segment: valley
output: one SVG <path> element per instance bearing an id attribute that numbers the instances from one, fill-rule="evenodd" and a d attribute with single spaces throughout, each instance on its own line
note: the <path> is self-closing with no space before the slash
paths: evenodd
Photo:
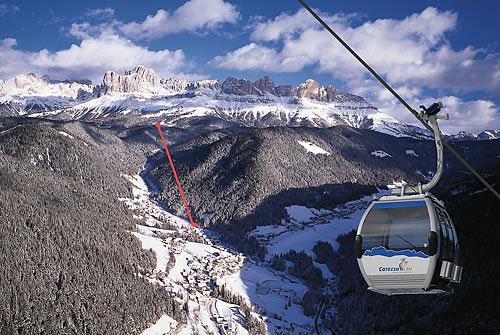
<path id="1" fill-rule="evenodd" d="M 133 186 L 133 198 L 119 198 L 133 210 L 137 225 L 137 232 L 132 233 L 141 240 L 142 248 L 154 250 L 157 260 L 157 267 L 151 272 L 143 275 L 150 281 L 164 287 L 167 291 L 175 293 L 179 302 L 187 308 L 187 324 L 183 325 L 165 315 L 156 323 L 144 331 L 142 335 L 162 334 L 168 331 L 172 334 L 249 334 L 248 323 L 252 323 L 251 333 L 260 333 L 266 329 L 271 334 L 307 334 L 313 331 L 314 318 L 305 316 L 301 304 L 308 287 L 298 278 L 272 268 L 270 256 L 292 250 L 305 248 L 311 255 L 313 244 L 326 238 L 333 240 L 340 234 L 356 227 L 359 214 L 370 197 L 349 203 L 333 211 L 319 211 L 298 206 L 300 212 L 309 212 L 308 223 L 304 221 L 304 213 L 290 216 L 290 222 L 269 226 L 262 226 L 249 234 L 257 236 L 264 246 L 270 248 L 269 259 L 261 260 L 242 254 L 222 241 L 218 233 L 212 230 L 189 226 L 189 222 L 171 214 L 150 198 L 150 191 L 143 179 L 148 177 L 141 172 L 141 176 L 124 176 Z M 326 290 L 334 289 L 336 278 L 325 266 L 315 262 L 328 282 Z M 302 238 L 319 229 L 319 234 L 308 237 L 309 245 L 296 242 L 295 238 Z M 287 232 L 277 236 L 276 231 Z"/>

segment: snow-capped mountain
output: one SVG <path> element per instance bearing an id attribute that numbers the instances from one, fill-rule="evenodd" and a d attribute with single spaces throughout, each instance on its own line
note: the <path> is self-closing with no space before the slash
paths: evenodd
<path id="1" fill-rule="evenodd" d="M 468 132 L 462 131 L 454 135 L 449 135 L 445 137 L 451 141 L 476 141 L 500 139 L 500 130 L 496 130 L 488 129 L 490 130 L 485 130 L 479 133 L 475 134 Z"/>
<path id="2" fill-rule="evenodd" d="M 500 137 L 500 130 L 484 130 L 483 132 L 479 133 L 476 137 L 476 139 L 481 140 L 486 140 L 499 139 Z"/>
<path id="3" fill-rule="evenodd" d="M 473 134 L 469 132 L 463 131 L 461 131 L 454 135 L 448 135 L 447 138 L 451 140 L 458 141 L 463 141 L 476 140 L 476 136 Z"/>
<path id="4" fill-rule="evenodd" d="M 101 83 L 95 86 L 88 82 L 76 81 L 55 82 L 45 77 L 38 77 L 34 74 L 20 75 L 4 81 L 0 81 L 0 116 L 23 116 L 68 119 L 95 120 L 110 123 L 125 119 L 128 125 L 134 124 L 143 125 L 158 121 L 168 126 L 189 127 L 194 121 L 198 124 L 206 123 L 214 128 L 232 125 L 258 127 L 281 126 L 304 126 L 324 128 L 339 125 L 347 125 L 357 128 L 370 129 L 396 136 L 406 136 L 420 138 L 430 138 L 426 131 L 414 126 L 405 124 L 388 115 L 382 113 L 360 96 L 340 91 L 331 85 L 325 87 L 311 78 L 298 86 L 286 85 L 277 85 L 267 76 L 252 82 L 248 80 L 230 77 L 222 82 L 215 80 L 204 80 L 192 82 L 176 78 L 161 79 L 154 70 L 143 66 L 138 66 L 122 75 L 112 71 L 106 72 Z"/>
<path id="5" fill-rule="evenodd" d="M 0 117 L 2 114 L 11 115 L 19 115 L 28 114 L 33 112 L 54 110 L 66 108 L 75 104 L 79 101 L 91 98 L 93 87 L 89 81 L 54 81 L 45 76 L 39 77 L 32 73 L 18 75 L 4 81 L 0 79 Z"/>

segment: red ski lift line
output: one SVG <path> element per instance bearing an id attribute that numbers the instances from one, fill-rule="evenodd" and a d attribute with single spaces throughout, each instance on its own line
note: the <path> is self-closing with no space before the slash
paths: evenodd
<path id="1" fill-rule="evenodd" d="M 157 127 L 162 142 L 171 168 L 178 188 L 185 207 L 191 226 L 196 227 L 197 225 L 195 221 L 193 220 L 186 197 L 181 185 L 172 159 L 165 139 L 162 132 L 160 122 L 156 122 L 156 129 Z"/>

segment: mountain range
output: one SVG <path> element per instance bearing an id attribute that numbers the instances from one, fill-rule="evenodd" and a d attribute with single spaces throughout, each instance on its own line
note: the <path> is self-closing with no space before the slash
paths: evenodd
<path id="1" fill-rule="evenodd" d="M 191 82 L 176 78 L 162 79 L 152 69 L 142 66 L 138 66 L 122 74 L 112 71 L 105 72 L 101 83 L 95 86 L 89 80 L 70 80 L 62 81 L 52 80 L 46 76 L 40 77 L 32 73 L 19 75 L 4 81 L 0 80 L 0 116 L 24 116 L 68 120 L 85 120 L 108 124 L 134 126 L 149 125 L 159 120 L 166 126 L 184 128 L 196 126 L 211 130 L 232 127 L 304 126 L 322 128 L 344 125 L 362 129 L 369 129 L 400 137 L 430 138 L 429 134 L 421 128 L 403 123 L 380 111 L 361 96 L 343 92 L 331 85 L 324 87 L 313 79 L 309 79 L 297 86 L 287 85 L 276 85 L 268 75 L 253 82 L 248 80 L 230 77 L 221 82 L 217 80 L 203 80 Z M 451 140 L 480 140 L 500 138 L 500 131 L 487 130 L 476 135 L 463 132 L 456 135 L 446 135 Z"/>

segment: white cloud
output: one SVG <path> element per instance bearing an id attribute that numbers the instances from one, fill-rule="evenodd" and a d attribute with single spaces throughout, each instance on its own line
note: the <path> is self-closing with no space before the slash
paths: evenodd
<path id="1" fill-rule="evenodd" d="M 460 50 L 454 50 L 444 36 L 456 28 L 457 23 L 457 14 L 450 11 L 441 12 L 432 6 L 419 13 L 414 14 L 401 20 L 391 19 L 381 19 L 374 21 L 368 21 L 356 27 L 350 27 L 348 17 L 323 15 L 334 28 L 363 58 L 392 83 L 439 89 L 448 89 L 456 92 L 486 90 L 494 92 L 500 90 L 500 56 L 496 54 L 484 54 L 482 50 L 469 46 Z M 318 72 L 330 73 L 336 78 L 345 80 L 364 79 L 367 73 L 347 51 L 307 13 L 303 9 L 292 15 L 282 14 L 271 20 L 255 24 L 251 36 L 254 42 L 239 49 L 217 57 L 209 63 L 217 67 L 229 69 L 241 69 L 241 62 L 247 62 L 253 66 L 245 65 L 246 69 L 265 69 L 272 72 L 296 72 L 312 64 Z M 260 56 L 255 50 L 265 50 L 267 54 L 274 53 L 275 59 L 271 65 L 267 58 L 255 59 L 243 58 L 243 56 Z M 275 44 L 280 41 L 281 48 L 271 50 L 266 44 L 271 41 Z"/>
<path id="2" fill-rule="evenodd" d="M 455 96 L 447 96 L 440 98 L 445 106 L 444 111 L 450 114 L 450 120 L 439 122 L 442 129 L 450 133 L 456 133 L 463 130 L 468 130 L 476 133 L 486 129 L 500 129 L 500 108 L 491 101 L 485 100 L 464 101 L 460 98 Z"/>
<path id="3" fill-rule="evenodd" d="M 252 43 L 248 44 L 223 56 L 218 56 L 209 62 L 209 64 L 219 67 L 225 68 L 229 68 L 241 71 L 249 70 L 258 68 L 265 71 L 280 72 L 279 69 L 282 66 L 278 63 L 279 59 L 279 55 L 274 49 Z"/>
<path id="4" fill-rule="evenodd" d="M 275 18 L 264 22 L 256 22 L 253 26 L 253 31 L 251 35 L 252 40 L 257 41 L 275 41 L 281 38 L 288 37 L 305 30 L 319 27 L 317 20 L 312 17 L 311 14 L 304 9 L 300 9 L 295 14 L 291 15 L 284 13 L 279 15 Z M 339 23 L 347 24 L 350 18 L 355 17 L 355 14 L 345 15 L 347 14 L 330 15 L 319 12 L 324 21 L 330 24 Z"/>
<path id="5" fill-rule="evenodd" d="M 16 74 L 29 72 L 33 70 L 33 68 L 29 63 L 29 54 L 14 49 L 17 43 L 15 39 L 11 38 L 7 38 L 0 41 L 0 59 L 2 60 L 0 63 L 0 77 L 6 78 Z"/>
<path id="6" fill-rule="evenodd" d="M 87 78 L 99 83 L 105 71 L 112 70 L 121 72 L 132 68 L 139 64 L 154 68 L 160 76 L 167 77 L 172 76 L 191 77 L 181 72 L 187 67 L 185 53 L 181 50 L 169 50 L 165 49 L 156 51 L 135 44 L 128 40 L 113 34 L 102 34 L 98 37 L 88 37 L 82 40 L 80 44 L 73 44 L 68 48 L 54 52 L 44 49 L 36 52 L 24 51 L 16 49 L 16 40 L 11 38 L 0 40 L 0 77 L 5 78 L 11 77 L 20 73 L 33 72 L 40 74 L 48 74 L 52 77 L 62 79 L 72 78 L 76 79 Z"/>
<path id="7" fill-rule="evenodd" d="M 147 16 L 145 20 L 141 22 L 133 22 L 122 24 L 119 28 L 124 35 L 131 38 L 138 39 L 146 38 L 149 39 L 158 38 L 170 34 L 186 31 L 191 32 L 214 29 L 224 23 L 235 23 L 239 17 L 239 13 L 235 6 L 222 0 L 191 0 L 176 9 L 172 14 L 162 9 L 158 10 L 154 15 Z"/>
<path id="8" fill-rule="evenodd" d="M 0 4 L 0 18 L 5 15 L 6 15 L 18 12 L 20 11 L 19 7 L 14 5 L 4 4 Z"/>
<path id="9" fill-rule="evenodd" d="M 80 23 L 72 23 L 72 24 L 69 30 L 69 34 L 79 39 L 82 39 L 89 38 L 91 34 L 90 31 L 92 29 L 92 25 L 88 22 L 82 22 Z"/>
<path id="10" fill-rule="evenodd" d="M 96 38 L 102 35 L 120 35 L 116 33 L 116 26 L 120 24 L 120 21 L 113 20 L 109 22 L 104 22 L 99 24 L 91 23 L 86 21 L 78 23 L 72 23 L 68 31 L 69 35 L 73 36 L 80 40 L 81 40 L 93 37 Z"/>
<path id="11" fill-rule="evenodd" d="M 190 0 L 170 13 L 161 9 L 154 15 L 149 16 L 142 22 L 124 23 L 114 18 L 115 12 L 111 7 L 91 9 L 85 13 L 87 20 L 83 22 L 74 22 L 66 32 L 80 41 L 63 50 L 51 51 L 44 49 L 37 51 L 25 51 L 17 48 L 17 40 L 9 38 L 0 41 L 0 78 L 15 76 L 20 73 L 33 72 L 40 74 L 46 74 L 56 79 L 90 79 L 94 82 L 100 82 L 105 71 L 109 70 L 122 71 L 130 69 L 140 64 L 154 68 L 161 77 L 173 76 L 193 80 L 207 77 L 198 73 L 185 73 L 194 66 L 187 61 L 183 51 L 166 49 L 153 51 L 128 39 L 153 38 L 184 31 L 195 32 L 214 29 L 226 22 L 235 23 L 240 16 L 235 6 L 221 0 Z"/>
<path id="12" fill-rule="evenodd" d="M 400 86 L 394 88 L 408 103 L 416 109 L 421 105 L 428 106 L 437 101 L 442 101 L 444 106 L 442 114 L 449 113 L 450 120 L 440 120 L 440 127 L 445 133 L 454 134 L 464 130 L 476 133 L 486 129 L 500 129 L 500 108 L 493 101 L 481 99 L 468 101 L 456 96 L 451 95 L 439 96 L 436 97 L 426 96 L 418 87 Z M 414 116 L 393 97 L 391 93 L 375 80 L 368 80 L 353 88 L 353 93 L 358 94 L 363 96 L 372 103 L 382 112 L 392 116 L 405 123 L 421 126 Z"/>
<path id="13" fill-rule="evenodd" d="M 143 39 L 153 39 L 162 37 L 169 34 L 184 32 L 199 32 L 213 30 L 217 28 L 224 23 L 234 23 L 238 20 L 240 15 L 235 6 L 221 0 L 190 0 L 175 10 L 171 13 L 163 9 L 159 9 L 155 14 L 149 15 L 141 22 L 134 22 L 125 23 L 114 18 L 115 11 L 111 8 L 91 9 L 85 14 L 89 20 L 82 22 L 73 22 L 69 29 L 68 33 L 76 38 L 81 39 L 92 37 L 96 37 L 104 33 L 119 35 L 136 40 Z M 101 21 L 99 24 L 94 21 Z"/>
<path id="14" fill-rule="evenodd" d="M 97 8 L 88 10 L 85 14 L 86 16 L 91 17 L 97 19 L 107 19 L 112 17 L 115 15 L 115 11 L 113 8 L 107 7 L 105 8 Z"/>

